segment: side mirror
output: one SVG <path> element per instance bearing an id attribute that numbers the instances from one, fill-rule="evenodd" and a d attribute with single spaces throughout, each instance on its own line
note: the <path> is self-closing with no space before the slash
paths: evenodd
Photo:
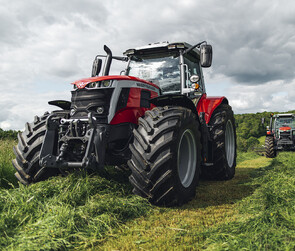
<path id="1" fill-rule="evenodd" d="M 200 62 L 202 67 L 206 68 L 211 66 L 212 62 L 212 47 L 213 46 L 205 44 L 207 45 L 201 45 L 200 50 Z"/>
<path id="2" fill-rule="evenodd" d="M 91 77 L 94 77 L 99 75 L 101 69 L 102 63 L 102 59 L 101 59 L 97 57 L 94 60 L 92 68 L 92 72 Z"/>

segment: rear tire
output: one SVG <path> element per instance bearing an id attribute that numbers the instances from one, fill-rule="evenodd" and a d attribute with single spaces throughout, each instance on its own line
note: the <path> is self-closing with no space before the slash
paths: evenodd
<path id="1" fill-rule="evenodd" d="M 208 179 L 221 180 L 228 180 L 233 178 L 235 174 L 236 160 L 237 153 L 236 152 L 236 134 L 235 121 L 233 113 L 231 106 L 225 104 L 221 104 L 213 113 L 210 120 L 209 125 L 211 127 L 210 132 L 210 136 L 212 140 L 213 154 L 213 166 L 204 166 L 202 169 L 202 176 Z"/>
<path id="2" fill-rule="evenodd" d="M 165 106 L 167 107 L 158 107 L 146 112 L 144 118 L 140 118 L 138 128 L 134 130 L 134 141 L 130 146 L 132 156 L 128 163 L 132 173 L 129 179 L 134 188 L 133 192 L 138 195 L 148 198 L 151 203 L 158 205 L 172 206 L 177 205 L 181 205 L 189 201 L 195 196 L 196 188 L 199 180 L 201 153 L 199 123 L 195 115 L 191 110 L 181 107 Z"/>
<path id="3" fill-rule="evenodd" d="M 274 147 L 274 137 L 272 136 L 266 136 L 265 143 L 265 149 L 266 157 L 268 158 L 272 158 L 276 157 L 276 151 Z"/>
<path id="4" fill-rule="evenodd" d="M 59 169 L 55 168 L 41 168 L 39 165 L 39 155 L 46 131 L 46 118 L 50 115 L 47 111 L 42 117 L 35 116 L 34 122 L 25 124 L 25 132 L 18 132 L 18 145 L 14 146 L 13 149 L 16 159 L 13 160 L 12 163 L 17 172 L 15 174 L 16 177 L 22 184 L 27 185 L 40 181 L 46 180 L 50 177 L 59 175 L 60 173 Z M 67 113 L 62 111 L 53 113 L 60 117 L 64 117 Z"/>

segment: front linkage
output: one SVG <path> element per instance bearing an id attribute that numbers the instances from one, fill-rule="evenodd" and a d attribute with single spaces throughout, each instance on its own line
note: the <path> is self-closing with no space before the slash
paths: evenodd
<path id="1" fill-rule="evenodd" d="M 109 134 L 109 125 L 105 124 L 98 124 L 95 117 L 93 115 L 91 111 L 88 115 L 88 119 L 71 119 L 59 118 L 52 114 L 47 119 L 47 130 L 45 136 L 44 142 L 41 149 L 39 165 L 43 168 L 59 168 L 63 169 L 70 168 L 89 168 L 96 170 L 104 167 L 106 145 Z"/>

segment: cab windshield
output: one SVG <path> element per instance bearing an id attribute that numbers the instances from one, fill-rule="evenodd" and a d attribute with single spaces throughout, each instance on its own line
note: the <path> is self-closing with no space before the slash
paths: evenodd
<path id="1" fill-rule="evenodd" d="M 135 61 L 131 60 L 128 71 L 128 75 L 140 78 L 151 82 L 157 85 L 161 88 L 163 94 L 174 93 L 180 93 L 180 76 L 179 57 L 169 56 L 153 58 L 144 58 Z"/>
<path id="2" fill-rule="evenodd" d="M 276 118 L 275 121 L 275 128 L 277 128 L 277 129 L 281 127 L 287 126 L 293 128 L 295 128 L 295 119 L 291 117 L 285 117 L 280 118 Z"/>

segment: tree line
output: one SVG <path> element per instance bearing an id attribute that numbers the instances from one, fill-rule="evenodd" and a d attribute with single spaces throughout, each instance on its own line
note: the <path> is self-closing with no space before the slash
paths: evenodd
<path id="1" fill-rule="evenodd" d="M 260 113 L 253 114 L 255 113 L 243 114 L 235 114 L 236 127 L 237 139 L 237 144 L 238 150 L 244 152 L 250 150 L 254 147 L 259 145 L 259 140 L 257 139 L 262 136 L 266 135 L 266 126 L 268 126 L 270 121 L 271 112 L 264 112 Z M 4 130 L 0 128 L 0 139 L 12 139 L 16 140 L 17 138 L 18 131 L 12 130 Z M 295 113 L 295 110 L 287 112 L 288 113 Z M 261 123 L 263 117 L 264 119 L 264 124 Z M 273 114 L 277 114 L 277 112 Z"/>
<path id="2" fill-rule="evenodd" d="M 16 140 L 17 138 L 18 131 L 12 130 L 4 130 L 0 128 L 0 139 L 12 139 Z"/>

